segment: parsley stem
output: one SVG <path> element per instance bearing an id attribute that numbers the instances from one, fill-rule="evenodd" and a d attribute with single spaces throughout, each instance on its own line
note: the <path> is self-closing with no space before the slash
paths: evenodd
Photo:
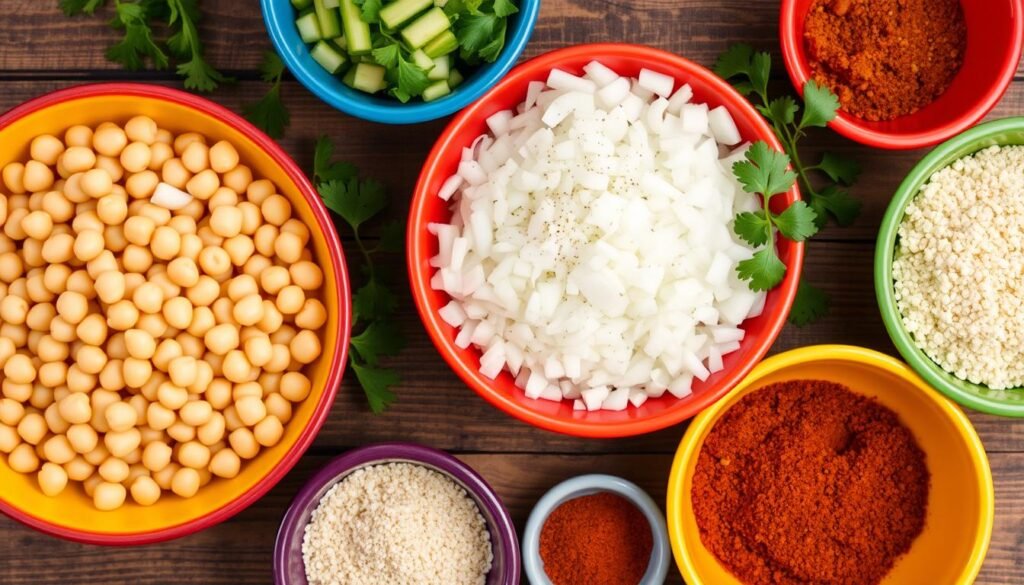
<path id="1" fill-rule="evenodd" d="M 355 240 L 363 256 L 369 277 L 369 281 L 375 281 L 375 273 L 374 264 L 372 261 L 371 253 L 372 251 L 367 248 L 361 238 L 357 227 L 353 226 L 352 229 Z"/>
<path id="2" fill-rule="evenodd" d="M 796 138 L 787 125 L 781 127 L 785 135 L 782 141 L 784 148 L 791 159 L 792 165 L 797 172 L 800 180 L 801 186 L 810 196 L 817 196 L 818 194 L 811 184 L 807 172 L 800 159 L 798 151 L 796 147 Z"/>

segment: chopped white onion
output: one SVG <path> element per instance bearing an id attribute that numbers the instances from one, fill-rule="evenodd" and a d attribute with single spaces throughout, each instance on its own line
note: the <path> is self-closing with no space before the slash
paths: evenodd
<path id="1" fill-rule="evenodd" d="M 150 200 L 152 204 L 174 211 L 182 209 L 188 205 L 193 199 L 192 195 L 173 186 L 163 182 L 159 182 Z"/>

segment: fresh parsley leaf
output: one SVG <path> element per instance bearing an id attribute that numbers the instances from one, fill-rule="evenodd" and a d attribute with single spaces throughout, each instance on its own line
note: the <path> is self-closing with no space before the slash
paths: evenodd
<path id="1" fill-rule="evenodd" d="M 264 51 L 262 62 L 259 69 L 262 80 L 268 83 L 278 83 L 283 75 L 285 68 L 284 63 L 275 51 L 271 50 Z"/>
<path id="2" fill-rule="evenodd" d="M 505 43 L 505 39 L 507 24 L 503 19 L 498 25 L 498 29 L 490 42 L 480 49 L 479 54 L 480 59 L 486 62 L 494 62 L 498 57 Z"/>
<path id="3" fill-rule="evenodd" d="M 413 97 L 398 87 L 392 87 L 388 93 L 403 103 L 406 103 Z"/>
<path id="4" fill-rule="evenodd" d="M 146 11 L 141 4 L 129 3 L 117 3 L 111 25 L 115 28 L 124 29 L 125 33 L 121 41 L 109 47 L 106 52 L 106 56 L 109 60 L 119 63 L 129 70 L 143 69 L 147 56 L 151 61 L 156 69 L 164 69 L 170 64 L 167 55 L 154 41 L 152 37 L 152 31 L 148 23 Z"/>
<path id="5" fill-rule="evenodd" d="M 421 95 L 423 91 L 430 83 L 426 73 L 420 67 L 399 55 L 397 67 L 397 81 L 399 90 L 411 96 L 416 96 Z"/>
<path id="6" fill-rule="evenodd" d="M 745 152 L 746 160 L 735 163 L 732 169 L 735 175 L 748 193 L 761 193 L 769 198 L 774 195 L 788 191 L 793 185 L 798 176 L 787 168 L 790 162 L 788 155 L 773 148 L 763 141 L 757 141 Z"/>
<path id="7" fill-rule="evenodd" d="M 282 136 L 285 128 L 290 122 L 290 114 L 280 98 L 280 88 L 276 83 L 259 101 L 243 106 L 244 117 L 261 129 L 269 136 L 276 139 Z"/>
<path id="8" fill-rule="evenodd" d="M 763 210 L 756 212 L 744 212 L 739 214 L 735 217 L 733 229 L 736 234 L 746 242 L 755 247 L 763 245 L 767 243 L 771 236 L 771 225 Z"/>
<path id="9" fill-rule="evenodd" d="M 364 361 L 371 366 L 376 366 L 379 356 L 390 356 L 399 353 L 404 346 L 405 341 L 399 328 L 391 321 L 378 320 L 371 323 L 359 334 L 351 337 L 350 343 Z"/>
<path id="10" fill-rule="evenodd" d="M 817 192 L 810 192 L 810 205 L 817 215 L 816 223 L 819 228 L 823 227 L 830 215 L 835 219 L 837 224 L 844 227 L 852 224 L 860 214 L 861 202 L 853 197 L 846 191 L 834 185 L 830 185 Z"/>
<path id="11" fill-rule="evenodd" d="M 786 270 L 786 266 L 778 257 L 774 247 L 770 245 L 754 253 L 752 258 L 739 262 L 737 266 L 737 272 L 740 279 L 748 281 L 752 291 L 767 291 L 773 289 L 783 280 Z"/>
<path id="12" fill-rule="evenodd" d="M 817 168 L 828 175 L 833 181 L 847 185 L 852 185 L 857 179 L 861 171 L 861 166 L 857 161 L 843 157 L 830 152 L 825 152 Z"/>
<path id="13" fill-rule="evenodd" d="M 81 14 L 92 15 L 100 7 L 104 5 L 106 0 L 59 0 L 59 6 L 66 16 L 73 16 Z"/>
<path id="14" fill-rule="evenodd" d="M 804 326 L 822 317 L 828 312 L 829 296 L 822 290 L 808 283 L 802 277 L 789 316 L 789 322 L 800 327 Z"/>
<path id="15" fill-rule="evenodd" d="M 492 41 L 499 19 L 493 14 L 475 14 L 471 13 L 460 17 L 454 24 L 455 34 L 463 51 L 468 55 L 476 55 Z"/>
<path id="16" fill-rule="evenodd" d="M 769 53 L 765 52 L 756 52 L 753 56 L 749 73 L 750 80 L 755 90 L 762 99 L 767 99 L 767 86 L 770 78 L 771 62 L 771 57 Z"/>
<path id="17" fill-rule="evenodd" d="M 376 368 L 359 364 L 353 356 L 350 360 L 351 367 L 364 391 L 372 411 L 376 414 L 381 414 L 397 397 L 390 388 L 400 383 L 400 377 L 396 371 L 388 369 Z"/>
<path id="18" fill-rule="evenodd" d="M 764 52 L 755 52 L 751 46 L 746 44 L 737 44 L 732 46 L 720 56 L 714 67 L 715 73 L 725 79 L 741 76 L 747 77 L 749 81 L 734 82 L 734 86 L 745 95 L 755 91 L 761 98 L 766 100 L 767 86 L 770 77 L 771 63 L 770 53 Z"/>
<path id="19" fill-rule="evenodd" d="M 383 7 L 382 0 L 355 0 L 355 4 L 361 8 L 361 14 L 360 19 L 367 23 L 374 24 L 380 22 L 379 13 Z"/>
<path id="20" fill-rule="evenodd" d="M 179 64 L 176 71 L 181 76 L 185 78 L 184 82 L 185 88 L 205 92 L 213 91 L 222 83 L 233 81 L 233 79 L 225 76 L 206 61 L 203 57 L 203 50 L 196 25 L 200 13 L 194 0 L 165 0 L 170 11 L 168 26 L 172 27 L 179 26 L 178 31 L 167 40 L 167 44 L 174 55 L 185 61 Z"/>
<path id="21" fill-rule="evenodd" d="M 804 86 L 804 100 L 805 108 L 799 124 L 799 129 L 810 127 L 825 127 L 827 123 L 834 119 L 840 106 L 838 98 L 828 87 L 819 84 L 812 79 L 806 82 Z"/>
<path id="22" fill-rule="evenodd" d="M 747 96 L 754 93 L 754 88 L 752 84 L 748 81 L 737 81 L 733 80 L 735 81 L 730 81 L 734 89 L 742 95 Z M 762 108 L 759 105 L 758 108 Z"/>
<path id="23" fill-rule="evenodd" d="M 397 301 L 393 293 L 375 278 L 371 278 L 365 285 L 356 291 L 353 298 L 353 310 L 356 321 L 366 320 L 370 321 L 387 317 L 393 313 L 397 306 Z"/>
<path id="24" fill-rule="evenodd" d="M 803 201 L 798 200 L 785 209 L 782 213 L 773 216 L 773 222 L 783 236 L 790 240 L 797 242 L 802 242 L 814 235 L 818 230 L 816 223 L 816 213 Z"/>
<path id="25" fill-rule="evenodd" d="M 356 178 L 358 171 L 352 163 L 332 161 L 334 146 L 332 141 L 327 136 L 323 135 L 318 138 L 315 146 L 314 163 L 314 181 L 318 184 L 328 181 L 335 180 L 347 181 Z"/>
<path id="26" fill-rule="evenodd" d="M 325 205 L 340 216 L 355 230 L 364 222 L 383 210 L 387 204 L 386 194 L 382 184 L 372 179 L 363 181 L 354 178 L 346 180 L 329 180 L 318 185 L 318 191 Z"/>
<path id="27" fill-rule="evenodd" d="M 233 79 L 226 77 L 213 67 L 200 56 L 197 54 L 192 60 L 179 64 L 176 71 L 180 76 L 184 77 L 184 86 L 188 89 L 204 92 L 209 92 L 214 90 L 222 83 L 233 81 Z"/>
<path id="28" fill-rule="evenodd" d="M 396 220 L 385 223 L 382 227 L 378 249 L 385 252 L 400 253 L 404 251 L 405 233 L 405 223 Z"/>
<path id="29" fill-rule="evenodd" d="M 382 66 L 389 69 L 397 66 L 399 60 L 401 56 L 401 47 L 396 43 L 388 43 L 386 45 L 373 49 L 371 54 L 376 62 Z"/>
<path id="30" fill-rule="evenodd" d="M 505 17 L 517 13 L 519 10 L 511 0 L 494 0 L 493 7 L 494 14 L 499 17 Z"/>
<path id="31" fill-rule="evenodd" d="M 443 10 L 449 17 L 458 16 L 464 14 L 479 14 L 483 0 L 449 0 L 443 5 Z"/>
<path id="32" fill-rule="evenodd" d="M 793 123 L 799 107 L 791 96 L 782 96 L 784 97 L 774 99 L 770 102 L 768 107 L 758 106 L 757 108 L 762 114 L 776 125 L 788 125 Z"/>
<path id="33" fill-rule="evenodd" d="M 723 53 L 718 58 L 713 68 L 715 73 L 724 79 L 727 79 L 741 75 L 748 76 L 751 68 L 751 63 L 754 52 L 753 46 L 741 43 L 732 45 Z"/>

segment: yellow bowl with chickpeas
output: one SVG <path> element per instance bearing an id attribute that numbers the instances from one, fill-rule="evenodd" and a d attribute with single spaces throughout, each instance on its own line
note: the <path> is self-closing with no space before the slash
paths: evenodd
<path id="1" fill-rule="evenodd" d="M 76 541 L 118 545 L 142 544 L 179 537 L 223 521 L 263 496 L 297 462 L 327 418 L 344 370 L 350 321 L 347 274 L 340 244 L 330 218 L 309 181 L 279 146 L 239 116 L 205 99 L 167 88 L 136 84 L 99 84 L 64 89 L 27 102 L 0 117 L 0 470 L 0 511 L 39 530 Z"/>

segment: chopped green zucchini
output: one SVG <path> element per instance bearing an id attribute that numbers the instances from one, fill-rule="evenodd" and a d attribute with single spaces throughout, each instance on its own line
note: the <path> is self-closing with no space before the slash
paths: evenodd
<path id="1" fill-rule="evenodd" d="M 456 69 L 451 69 L 448 80 L 448 84 L 451 89 L 453 89 L 460 85 L 464 80 L 462 74 Z"/>
<path id="2" fill-rule="evenodd" d="M 319 41 L 310 51 L 311 56 L 325 69 L 332 74 L 338 73 L 348 62 L 347 56 L 332 45 L 323 41 Z"/>
<path id="3" fill-rule="evenodd" d="M 425 102 L 433 101 L 450 93 L 450 89 L 446 80 L 441 80 L 433 83 L 425 88 L 422 94 L 422 97 Z"/>
<path id="4" fill-rule="evenodd" d="M 411 54 L 412 61 L 424 71 L 432 71 L 435 66 L 435 61 L 428 57 L 421 49 L 418 49 Z"/>
<path id="5" fill-rule="evenodd" d="M 450 68 L 450 58 L 447 56 L 442 56 L 432 60 L 433 67 L 428 70 L 428 79 L 435 81 L 448 79 Z"/>
<path id="6" fill-rule="evenodd" d="M 427 43 L 423 48 L 424 52 L 431 58 L 435 58 L 449 54 L 456 50 L 459 46 L 458 39 L 451 30 L 445 30 Z"/>
<path id="7" fill-rule="evenodd" d="M 313 2 L 312 0 L 291 0 L 291 3 L 296 10 L 302 10 L 312 6 Z"/>
<path id="8" fill-rule="evenodd" d="M 368 93 L 375 93 L 385 88 L 386 84 L 384 78 L 385 72 L 385 68 L 378 65 L 367 63 L 360 63 L 353 68 L 355 72 L 352 81 L 352 87 Z"/>
<path id="9" fill-rule="evenodd" d="M 433 0 L 397 0 L 386 5 L 379 12 L 379 16 L 382 23 L 390 29 L 395 29 L 406 22 L 410 20 L 418 14 L 433 6 Z"/>
<path id="10" fill-rule="evenodd" d="M 340 0 L 341 17 L 344 24 L 344 32 L 347 42 L 348 54 L 353 55 L 361 55 L 370 53 L 372 49 L 372 44 L 369 24 L 361 19 L 361 10 L 353 0 Z"/>
<path id="11" fill-rule="evenodd" d="M 339 0 L 324 0 L 324 6 L 327 8 L 331 9 L 335 9 L 339 8 Z"/>
<path id="12" fill-rule="evenodd" d="M 448 17 L 441 8 L 434 7 L 419 17 L 401 30 L 401 36 L 411 49 L 417 49 L 423 46 L 436 37 L 446 31 L 450 32 L 451 23 Z"/>
<path id="13" fill-rule="evenodd" d="M 343 52 L 347 52 L 347 41 L 345 35 L 343 35 L 329 40 L 328 42 L 334 45 L 338 49 Z"/>
<path id="14" fill-rule="evenodd" d="M 295 22 L 298 31 L 303 42 L 308 43 L 314 43 L 320 40 L 322 36 L 318 19 L 314 12 L 311 12 L 299 17 Z"/>
<path id="15" fill-rule="evenodd" d="M 345 75 L 342 78 L 342 82 L 347 86 L 355 89 L 354 84 L 356 70 L 358 66 L 354 66 L 349 68 Z"/>
<path id="16" fill-rule="evenodd" d="M 315 11 L 320 27 L 322 38 L 333 38 L 341 35 L 341 26 L 337 9 L 325 7 L 325 0 L 313 0 Z"/>

